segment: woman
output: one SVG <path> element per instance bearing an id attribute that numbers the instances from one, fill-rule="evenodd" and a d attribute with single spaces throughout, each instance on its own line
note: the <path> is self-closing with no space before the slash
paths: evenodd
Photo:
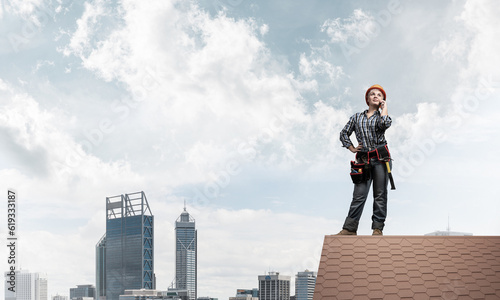
<path id="1" fill-rule="evenodd" d="M 371 184 L 373 183 L 373 198 L 374 196 L 372 222 L 373 235 L 381 235 L 384 227 L 387 213 L 387 197 L 388 171 L 384 160 L 390 160 L 387 144 L 384 134 L 387 129 L 391 126 L 392 121 L 388 114 L 388 110 L 386 100 L 386 93 L 380 85 L 374 85 L 369 88 L 365 94 L 365 98 L 368 109 L 352 116 L 340 133 L 340 139 L 344 147 L 356 154 L 356 162 L 352 162 L 353 167 L 351 175 L 355 184 L 351 205 L 342 230 L 338 235 L 356 235 L 359 223 Z M 355 148 L 350 139 L 350 135 L 354 132 L 359 145 Z"/>

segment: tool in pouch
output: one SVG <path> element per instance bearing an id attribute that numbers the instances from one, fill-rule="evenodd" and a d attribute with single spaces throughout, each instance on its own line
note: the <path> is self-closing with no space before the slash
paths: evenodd
<path id="1" fill-rule="evenodd" d="M 351 170 L 350 175 L 352 180 L 354 184 L 362 183 L 370 179 L 371 167 L 370 162 L 369 164 L 371 158 L 376 157 L 382 162 L 385 162 L 389 178 L 391 185 L 391 190 L 396 190 L 390 166 L 390 162 L 391 158 L 387 145 L 376 148 L 375 150 L 365 153 L 358 152 L 356 155 L 356 161 L 351 161 Z"/>

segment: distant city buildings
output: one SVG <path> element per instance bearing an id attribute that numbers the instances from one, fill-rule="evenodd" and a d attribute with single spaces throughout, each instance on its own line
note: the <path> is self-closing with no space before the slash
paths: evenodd
<path id="1" fill-rule="evenodd" d="M 314 290 L 317 276 L 317 272 L 313 272 L 308 270 L 303 271 L 305 272 L 298 272 L 295 279 L 295 300 L 312 300 L 313 298 Z"/>
<path id="2" fill-rule="evenodd" d="M 52 300 L 68 300 L 68 297 L 67 296 L 57 295 L 55 296 L 54 297 L 53 295 Z"/>
<path id="3" fill-rule="evenodd" d="M 234 297 L 229 297 L 229 300 L 258 300 L 259 294 L 259 290 L 256 288 L 255 288 L 251 290 L 245 289 L 238 289 L 236 292 L 236 296 Z"/>
<path id="4" fill-rule="evenodd" d="M 141 289 L 137 290 L 125 290 L 123 294 L 119 296 L 119 300 L 139 300 L 166 299 L 168 298 L 163 298 L 163 295 L 161 291 Z"/>
<path id="5" fill-rule="evenodd" d="M 9 279 L 10 277 L 8 272 L 5 272 L 5 300 L 48 300 L 47 281 L 46 276 L 39 273 L 31 273 L 26 270 L 21 270 L 19 271 L 15 271 L 16 282 L 15 285 L 15 293 L 9 291 Z"/>
<path id="6" fill-rule="evenodd" d="M 87 285 L 79 285 L 78 284 L 76 288 L 70 288 L 70 297 L 69 295 L 70 300 L 87 300 L 81 298 L 86 298 L 95 299 L 96 293 L 96 289 L 94 285 L 89 284 Z"/>
<path id="7" fill-rule="evenodd" d="M 472 233 L 468 233 L 451 231 L 450 224 L 450 218 L 448 215 L 448 224 L 446 230 L 447 231 L 437 231 L 426 234 L 424 235 L 427 236 L 470 236 L 474 235 Z"/>
<path id="8" fill-rule="evenodd" d="M 471 236 L 474 234 L 470 233 L 457 232 L 446 230 L 448 231 L 437 231 L 430 233 L 424 235 L 426 236 Z"/>
<path id="9" fill-rule="evenodd" d="M 144 192 L 139 192 L 106 198 L 106 233 L 96 245 L 96 277 L 97 295 L 100 300 L 117 300 L 128 289 L 155 289 L 154 266 L 154 219 Z"/>
<path id="10" fill-rule="evenodd" d="M 238 295 L 234 297 L 229 297 L 229 300 L 257 300 L 260 298 L 256 297 L 251 296 L 253 295 L 248 294 L 246 295 Z"/>
<path id="11" fill-rule="evenodd" d="M 178 290 L 187 290 L 190 300 L 197 300 L 197 231 L 195 227 L 195 220 L 189 214 L 184 206 L 184 210 L 175 223 L 175 231 L 176 241 L 175 245 L 176 253 L 176 267 L 175 288 Z"/>
<path id="12" fill-rule="evenodd" d="M 142 289 L 138 290 L 125 290 L 123 295 L 120 295 L 119 300 L 188 300 L 188 293 L 186 290 L 182 291 L 177 291 L 173 292 L 171 291 L 167 291 L 149 290 Z"/>
<path id="13" fill-rule="evenodd" d="M 255 288 L 253 289 L 238 289 L 236 295 L 247 295 L 249 294 L 253 296 L 254 297 L 258 297 L 259 290 L 257 289 L 259 288 Z"/>
<path id="14" fill-rule="evenodd" d="M 259 287 L 259 300 L 290 300 L 290 286 L 291 278 L 290 276 L 280 275 L 279 272 L 269 272 L 268 275 L 258 275 Z"/>

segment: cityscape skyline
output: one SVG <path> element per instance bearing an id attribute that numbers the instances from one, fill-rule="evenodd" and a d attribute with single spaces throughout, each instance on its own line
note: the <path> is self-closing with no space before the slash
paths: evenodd
<path id="1" fill-rule="evenodd" d="M 95 247 L 95 284 L 77 284 L 77 288 L 69 288 L 69 296 L 57 294 L 49 297 L 47 293 L 47 277 L 40 277 L 39 273 L 30 273 L 25 270 L 16 271 L 16 277 L 19 281 L 17 297 L 9 297 L 6 291 L 6 300 L 43 300 L 72 299 L 76 297 L 90 297 L 94 299 L 119 300 L 117 296 L 126 295 L 125 290 L 155 290 L 154 257 L 154 223 L 152 213 L 144 191 L 106 197 L 106 232 L 99 240 Z M 182 213 L 175 222 L 175 230 L 176 276 L 173 282 L 175 286 L 174 290 L 187 290 L 189 299 L 197 299 L 197 232 L 195 220 L 187 211 L 185 201 Z M 282 275 L 278 272 L 270 271 L 265 275 L 257 275 L 259 289 L 248 290 L 252 296 L 257 292 L 262 299 L 269 300 L 290 299 L 291 293 L 291 276 Z M 317 272 L 306 270 L 296 274 L 295 291 L 301 300 L 311 299 Z M 5 272 L 5 288 L 8 286 L 9 273 Z M 139 288 L 137 288 L 137 278 L 141 278 Z M 137 268 L 138 262 L 142 265 L 142 269 Z M 238 289 L 237 296 L 242 294 L 238 291 L 247 291 Z M 277 299 L 273 294 L 278 294 Z M 140 276 L 136 275 L 140 271 Z"/>
<path id="2" fill-rule="evenodd" d="M 91 284 L 78 285 L 74 288 L 69 288 L 69 299 L 80 297 L 90 297 L 94 299 L 119 300 L 119 295 L 126 295 L 125 290 L 155 290 L 154 257 L 154 218 L 144 191 L 106 197 L 106 232 L 100 239 L 95 247 L 95 286 Z M 175 222 L 175 286 L 175 290 L 187 290 L 188 299 L 197 300 L 197 232 L 195 219 L 187 212 L 186 201 L 184 207 L 182 212 Z M 47 279 L 42 277 L 37 273 L 29 273 L 25 271 L 16 271 L 16 284 L 17 292 L 15 297 L 6 292 L 6 300 L 47 300 Z M 289 299 L 291 295 L 290 276 L 284 276 L 275 271 L 267 274 L 258 276 L 259 286 L 257 291 L 260 298 L 266 300 Z M 296 279 L 295 290 L 301 300 L 312 299 L 316 272 L 306 271 L 297 273 Z M 5 271 L 5 283 L 6 291 L 9 284 L 9 274 Z M 54 298 L 62 299 L 67 296 L 58 294 Z M 310 290 L 312 282 L 312 293 Z"/>

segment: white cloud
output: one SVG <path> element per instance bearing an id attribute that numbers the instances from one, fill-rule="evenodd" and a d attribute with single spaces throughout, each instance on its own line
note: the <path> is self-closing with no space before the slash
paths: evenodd
<path id="1" fill-rule="evenodd" d="M 269 26 L 266 24 L 264 24 L 260 26 L 259 30 L 261 35 L 266 35 L 269 31 Z"/>
<path id="2" fill-rule="evenodd" d="M 329 19 L 324 22 L 322 26 L 322 31 L 327 33 L 330 38 L 330 42 L 333 43 L 346 42 L 351 39 L 354 39 L 358 41 L 364 41 L 371 38 L 370 37 L 376 30 L 377 25 L 373 16 L 368 12 L 363 11 L 362 9 L 356 9 L 350 17 L 342 19 L 338 18 L 334 19 Z"/>
<path id="3" fill-rule="evenodd" d="M 500 32 L 500 24 L 496 16 L 499 12 L 500 7 L 493 1 L 467 1 L 460 15 L 454 19 L 455 27 L 451 28 L 452 34 L 444 32 L 443 37 L 431 51 L 435 58 L 452 66 L 458 71 L 458 76 L 450 76 L 450 82 L 445 80 L 442 82 L 453 87 L 444 99 L 435 99 L 436 103 L 417 103 L 417 112 L 400 116 L 396 120 L 387 135 L 393 146 L 394 153 L 402 160 L 404 166 L 396 164 L 396 168 L 418 169 L 436 153 L 437 148 L 460 146 L 461 152 L 481 144 L 479 137 L 484 135 L 478 133 L 488 133 L 492 131 L 491 124 L 485 123 L 486 114 L 489 118 L 498 119 L 500 115 L 495 111 L 490 109 L 500 85 L 500 73 L 496 67 L 500 61 L 496 49 L 500 48 L 500 43 L 496 37 Z M 499 146 L 496 139 L 489 139 L 491 148 L 495 148 Z M 411 179 L 412 172 L 401 172 L 406 174 L 403 179 Z"/>
<path id="4" fill-rule="evenodd" d="M 28 17 L 26 16 L 32 15 L 35 10 L 40 8 L 46 6 L 46 3 L 42 0 L 10 0 L 8 1 L 2 1 L 0 10 L 5 8 L 5 12 L 9 13 L 23 16 Z"/>
<path id="5" fill-rule="evenodd" d="M 90 45 L 90 38 L 93 33 L 98 29 L 98 21 L 106 16 L 104 2 L 100 0 L 97 0 L 92 2 L 84 2 L 84 11 L 82 17 L 76 21 L 77 29 L 72 35 L 69 44 L 62 51 L 64 55 L 69 55 L 73 54 L 82 57 L 88 53 Z"/>
<path id="6" fill-rule="evenodd" d="M 464 11 L 460 17 L 469 31 L 473 33 L 473 37 L 470 43 L 470 50 L 468 54 L 468 64 L 466 67 L 466 72 L 463 79 L 474 87 L 478 82 L 473 80 L 479 76 L 486 78 L 492 75 L 495 81 L 500 81 L 500 73 L 495 66 L 500 65 L 500 58 L 496 51 L 500 46 L 500 42 L 497 37 L 500 32 L 500 22 L 497 17 L 500 12 L 500 7 L 496 1 L 467 1 Z"/>
<path id="7" fill-rule="evenodd" d="M 318 57 L 313 57 L 313 55 L 307 57 L 303 52 L 300 57 L 299 67 L 301 74 L 307 78 L 315 77 L 319 74 L 323 74 L 327 75 L 331 83 L 333 83 L 343 75 L 344 75 L 342 67 L 333 65 L 328 61 Z"/>
<path id="8" fill-rule="evenodd" d="M 259 28 L 253 20 L 236 20 L 220 14 L 214 17 L 194 6 L 176 7 L 163 1 L 145 3 L 124 2 L 122 25 L 103 39 L 99 36 L 93 37 L 90 30 L 77 29 L 68 48 L 74 55 L 81 55 L 83 66 L 94 72 L 107 81 L 115 80 L 123 83 L 129 92 L 143 128 L 150 133 L 149 138 L 160 134 L 164 141 L 160 143 L 157 138 L 143 143 L 152 143 L 156 149 L 172 149 L 171 152 L 181 152 L 188 163 L 196 162 L 195 168 L 227 163 L 227 158 L 235 155 L 239 144 L 246 143 L 250 144 L 271 126 L 274 119 L 283 115 L 283 111 L 294 111 L 294 120 L 287 120 L 292 123 L 301 118 L 304 113 L 300 97 L 287 73 L 271 57 L 269 51 L 258 37 Z M 88 8 L 78 23 L 87 24 L 89 17 Z M 211 172 L 209 168 L 195 172 L 202 174 Z M 82 53 L 81 45 L 93 46 Z M 186 180 L 199 180 L 198 176 L 189 176 Z M 210 145 L 217 145 L 212 151 Z M 173 132 L 170 136 L 164 132 Z"/>
<path id="9" fill-rule="evenodd" d="M 496 72 L 492 66 L 497 65 L 500 61 L 493 49 L 497 49 L 500 43 L 496 37 L 498 35 L 500 22 L 495 16 L 500 12 L 500 8 L 496 2 L 492 1 L 467 1 L 461 14 L 455 18 L 453 33 L 441 40 L 438 45 L 434 48 L 432 53 L 446 62 L 455 62 L 458 64 L 465 64 L 463 76 L 476 76 L 479 74 L 483 76 Z M 474 74 L 471 72 L 478 72 Z"/>
<path id="10" fill-rule="evenodd" d="M 126 163 L 118 161 L 107 164 L 83 150 L 81 145 L 77 144 L 61 124 L 70 125 L 71 121 L 62 111 L 55 109 L 49 111 L 40 107 L 38 103 L 30 96 L 18 91 L 7 83 L 1 81 L 0 92 L 4 100 L 1 106 L 3 112 L 0 116 L 0 120 L 2 124 L 0 128 L 4 134 L 9 136 L 8 143 L 3 143 L 3 151 L 10 157 L 10 168 L 18 168 L 23 165 L 30 168 L 24 170 L 28 176 L 35 176 L 22 184 L 18 188 L 31 186 L 41 190 L 51 189 L 44 183 L 47 179 L 54 184 L 60 184 L 59 190 L 62 194 L 71 193 L 71 189 L 78 189 L 78 184 L 83 178 L 98 185 L 103 184 L 105 178 L 116 178 L 122 176 L 128 180 L 139 180 L 139 176 L 133 174 Z M 9 168 L 2 170 L 2 177 L 8 178 L 10 173 Z M 15 178 L 9 178 L 10 182 Z"/>
<path id="11" fill-rule="evenodd" d="M 456 19 L 465 29 L 461 32 L 457 32 L 453 39 L 460 40 L 467 39 L 467 43 L 461 47 L 468 47 L 462 53 L 462 60 L 458 62 L 461 66 L 458 81 L 451 97 L 450 115 L 461 131 L 469 131 L 471 122 L 475 122 L 475 132 L 488 131 L 489 126 L 483 127 L 476 117 L 484 113 L 492 114 L 488 109 L 500 88 L 500 72 L 496 66 L 500 64 L 500 59 L 497 50 L 500 46 L 500 42 L 497 37 L 500 33 L 500 22 L 497 17 L 500 12 L 500 6 L 494 1 L 466 1 L 462 14 Z M 466 144 L 467 137 L 461 141 Z M 500 114 L 496 113 L 499 118 Z"/>
<path id="12" fill-rule="evenodd" d="M 34 68 L 34 72 L 35 72 L 39 71 L 42 67 L 49 66 L 54 66 L 54 61 L 44 60 L 43 61 L 39 60 L 37 63 L 36 67 Z"/>
<path id="13" fill-rule="evenodd" d="M 432 50 L 432 54 L 440 59 L 445 62 L 450 63 L 460 63 L 464 57 L 468 49 L 469 39 L 461 33 L 459 35 L 458 33 L 451 36 L 447 39 L 440 41 L 438 45 Z"/>

